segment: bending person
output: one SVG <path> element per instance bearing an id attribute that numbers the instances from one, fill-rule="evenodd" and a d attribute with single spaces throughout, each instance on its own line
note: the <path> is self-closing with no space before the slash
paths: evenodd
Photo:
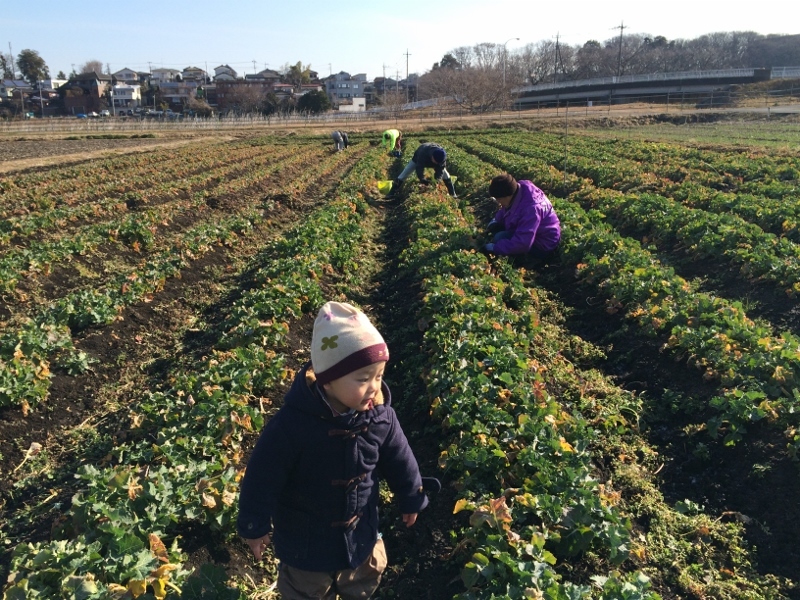
<path id="1" fill-rule="evenodd" d="M 388 129 L 382 133 L 382 143 L 390 155 L 395 156 L 400 156 L 401 148 L 401 133 L 396 129 Z"/>
<path id="2" fill-rule="evenodd" d="M 493 237 L 492 241 L 484 246 L 485 251 L 500 255 L 518 255 L 527 254 L 535 258 L 544 259 L 548 257 L 557 249 L 561 235 L 560 221 L 545 193 L 530 181 L 525 180 L 517 181 L 509 173 L 493 177 L 489 187 L 489 194 L 501 206 L 488 228 Z"/>
<path id="3" fill-rule="evenodd" d="M 427 184 L 432 182 L 424 177 L 424 168 L 434 168 L 434 178 L 436 182 L 443 180 L 448 192 L 452 197 L 457 198 L 456 193 L 450 176 L 446 169 L 447 154 L 443 147 L 434 143 L 428 142 L 420 145 L 416 150 L 411 160 L 393 183 L 391 195 L 399 194 L 405 180 L 414 170 L 421 183 Z"/>

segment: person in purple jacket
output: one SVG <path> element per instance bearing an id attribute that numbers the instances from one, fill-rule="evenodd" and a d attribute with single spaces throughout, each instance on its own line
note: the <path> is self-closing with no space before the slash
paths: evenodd
<path id="1" fill-rule="evenodd" d="M 493 236 L 492 241 L 484 246 L 485 251 L 500 255 L 528 255 L 538 259 L 546 259 L 554 253 L 560 241 L 561 234 L 560 223 L 551 203 L 543 191 L 530 181 L 524 180 L 518 181 L 508 174 L 502 174 L 493 178 L 489 187 L 489 195 L 493 197 L 500 206 L 493 220 L 489 223 L 488 230 Z"/>
<path id="2" fill-rule="evenodd" d="M 369 598 L 375 592 L 388 561 L 378 530 L 379 480 L 385 479 L 396 498 L 406 527 L 412 526 L 429 501 L 424 491 L 439 491 L 439 480 L 421 477 L 418 464 L 391 405 L 391 394 L 382 374 L 390 355 L 382 336 L 363 313 L 348 303 L 328 302 L 319 310 L 312 334 L 311 361 L 298 372 L 280 410 L 267 423 L 250 458 L 241 485 L 237 528 L 258 561 L 271 542 L 280 561 L 277 586 L 283 598 Z"/>

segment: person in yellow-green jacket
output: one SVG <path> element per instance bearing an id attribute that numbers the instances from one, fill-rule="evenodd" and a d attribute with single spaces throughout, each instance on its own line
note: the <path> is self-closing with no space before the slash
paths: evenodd
<path id="1" fill-rule="evenodd" d="M 393 156 L 400 157 L 402 150 L 402 136 L 398 129 L 388 129 L 382 133 L 382 145 L 387 148 L 389 154 Z"/>

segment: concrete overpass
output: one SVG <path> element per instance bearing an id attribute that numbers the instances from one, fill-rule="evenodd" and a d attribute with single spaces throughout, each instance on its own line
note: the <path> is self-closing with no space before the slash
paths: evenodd
<path id="1" fill-rule="evenodd" d="M 629 102 L 638 97 L 644 101 L 665 100 L 696 102 L 718 91 L 726 93 L 733 85 L 757 82 L 782 77 L 800 78 L 800 67 L 782 67 L 755 69 L 736 69 L 629 75 L 525 86 L 514 90 L 513 108 L 524 109 L 566 103 L 618 103 Z"/>

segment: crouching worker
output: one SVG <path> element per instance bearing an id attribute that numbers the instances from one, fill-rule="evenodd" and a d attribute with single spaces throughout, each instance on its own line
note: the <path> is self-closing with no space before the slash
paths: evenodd
<path id="1" fill-rule="evenodd" d="M 267 423 L 250 458 L 241 486 L 237 529 L 259 561 L 270 542 L 280 562 L 277 586 L 283 598 L 370 598 L 376 589 L 388 561 L 378 530 L 379 480 L 384 477 L 398 502 L 405 527 L 411 527 L 429 502 L 424 490 L 439 491 L 439 482 L 432 478 L 421 478 L 418 465 L 391 404 L 391 394 L 382 376 L 390 354 L 382 336 L 363 313 L 347 303 L 329 302 L 321 307 L 313 328 L 310 362 L 298 372 L 280 410 Z"/>
<path id="2" fill-rule="evenodd" d="M 525 254 L 538 259 L 547 259 L 557 250 L 561 235 L 560 222 L 551 203 L 543 191 L 530 181 L 525 180 L 517 181 L 507 173 L 493 178 L 489 187 L 489 195 L 493 197 L 500 207 L 488 228 L 493 237 L 491 242 L 484 246 L 484 250 L 499 255 L 521 255 Z"/>
<path id="3" fill-rule="evenodd" d="M 388 129 L 382 133 L 382 145 L 387 149 L 390 156 L 398 157 L 401 156 L 402 148 L 402 137 L 400 131 L 396 129 Z"/>
<path id="4" fill-rule="evenodd" d="M 334 143 L 334 147 L 336 151 L 340 151 L 347 147 L 347 134 L 341 131 L 337 130 L 332 132 L 331 136 Z"/>
<path id="5" fill-rule="evenodd" d="M 421 144 L 416 150 L 411 160 L 393 183 L 390 195 L 395 196 L 400 193 L 404 181 L 414 170 L 420 182 L 427 185 L 432 182 L 424 177 L 424 168 L 434 168 L 434 178 L 436 182 L 443 180 L 450 196 L 457 197 L 451 178 L 446 169 L 447 154 L 443 147 L 431 142 Z"/>

